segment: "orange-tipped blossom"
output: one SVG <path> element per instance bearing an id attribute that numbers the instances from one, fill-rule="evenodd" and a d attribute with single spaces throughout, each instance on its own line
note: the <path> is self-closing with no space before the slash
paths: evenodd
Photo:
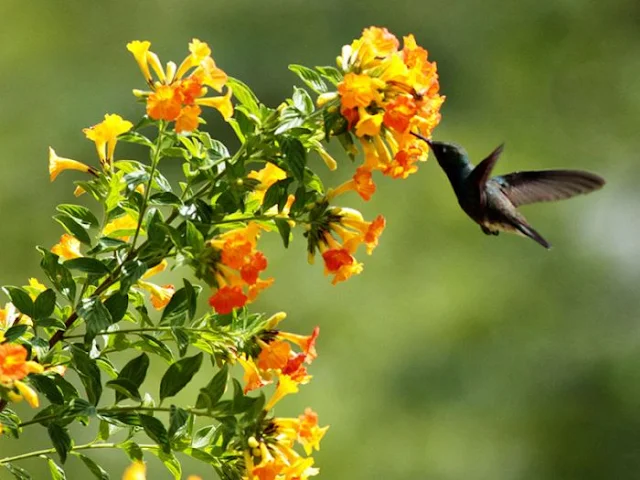
<path id="1" fill-rule="evenodd" d="M 63 234 L 60 239 L 60 242 L 51 248 L 51 252 L 66 260 L 82 257 L 82 254 L 80 250 L 80 242 L 76 238 L 69 234 Z"/>
<path id="2" fill-rule="evenodd" d="M 376 186 L 372 178 L 372 172 L 365 166 L 361 166 L 356 169 L 355 175 L 352 178 L 335 189 L 331 190 L 327 193 L 327 198 L 331 200 L 340 195 L 348 191 L 355 191 L 364 201 L 369 201 L 376 190 Z"/>
<path id="3" fill-rule="evenodd" d="M 334 276 L 332 283 L 334 285 L 362 272 L 363 267 L 361 263 L 358 263 L 348 250 L 345 248 L 339 248 L 335 249 L 329 249 L 322 253 L 322 255 L 325 265 L 325 275 L 333 274 Z"/>
<path id="4" fill-rule="evenodd" d="M 244 393 L 247 393 L 252 390 L 260 388 L 271 383 L 270 379 L 263 376 L 254 361 L 254 360 L 243 355 L 241 355 L 236 358 L 244 370 L 244 375 L 243 379 L 245 383 Z"/>
<path id="5" fill-rule="evenodd" d="M 287 332 L 279 331 L 277 337 L 281 339 L 286 340 L 299 346 L 305 355 L 307 363 L 311 363 L 311 360 L 317 358 L 317 353 L 315 348 L 315 344 L 320 332 L 319 326 L 316 326 L 310 335 L 301 335 Z"/>

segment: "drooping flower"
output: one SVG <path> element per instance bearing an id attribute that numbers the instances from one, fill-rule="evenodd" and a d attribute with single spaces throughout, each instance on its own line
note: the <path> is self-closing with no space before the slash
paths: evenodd
<path id="1" fill-rule="evenodd" d="M 76 238 L 69 234 L 63 234 L 60 239 L 60 242 L 51 248 L 51 252 L 57 255 L 66 260 L 82 257 L 82 254 L 80 250 L 80 242 Z"/>
<path id="2" fill-rule="evenodd" d="M 88 139 L 94 141 L 99 158 L 104 169 L 109 169 L 112 163 L 118 136 L 129 131 L 134 125 L 130 122 L 125 120 L 120 116 L 116 114 L 106 114 L 103 121 L 91 127 L 83 129 L 83 132 Z"/>
<path id="3" fill-rule="evenodd" d="M 137 96 L 146 97 L 146 110 L 150 118 L 156 120 L 175 121 L 174 129 L 178 132 L 188 132 L 196 130 L 200 123 L 201 106 L 216 108 L 226 121 L 233 115 L 233 106 L 231 102 L 231 89 L 227 87 L 227 92 L 223 96 L 206 97 L 209 88 L 221 93 L 227 82 L 227 74 L 217 67 L 211 55 L 211 50 L 207 44 L 197 39 L 193 39 L 189 46 L 190 53 L 179 66 L 169 61 L 164 69 L 157 55 L 149 50 L 151 45 L 149 41 L 131 41 L 126 47 L 134 56 L 151 90 L 146 92 L 134 91 Z M 156 77 L 155 81 L 152 70 Z"/>
<path id="4" fill-rule="evenodd" d="M 58 156 L 53 148 L 49 147 L 49 165 L 50 181 L 54 181 L 61 172 L 67 170 L 74 170 L 89 173 L 95 176 L 97 173 L 94 169 L 87 165 L 78 161 Z"/>
<path id="5" fill-rule="evenodd" d="M 262 169 L 252 171 L 248 174 L 248 178 L 254 179 L 259 182 L 251 194 L 253 198 L 257 199 L 262 204 L 266 191 L 276 182 L 285 179 L 287 176 L 286 172 L 271 162 L 267 162 Z"/>

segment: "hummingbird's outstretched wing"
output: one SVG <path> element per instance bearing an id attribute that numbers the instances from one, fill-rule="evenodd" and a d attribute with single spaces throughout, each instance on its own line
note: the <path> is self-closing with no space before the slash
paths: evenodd
<path id="1" fill-rule="evenodd" d="M 469 175 L 468 180 L 470 184 L 476 186 L 479 191 L 481 205 L 484 204 L 485 200 L 484 196 L 485 194 L 484 189 L 485 185 L 488 180 L 495 165 L 504 148 L 504 144 L 501 144 L 483 160 L 477 165 Z"/>
<path id="2" fill-rule="evenodd" d="M 581 194 L 585 194 L 601 188 L 606 183 L 602 177 L 589 172 L 574 170 L 548 170 L 546 171 L 534 171 L 516 172 L 506 175 L 493 178 L 500 186 L 502 190 L 516 207 L 527 204 L 565 199 Z"/>

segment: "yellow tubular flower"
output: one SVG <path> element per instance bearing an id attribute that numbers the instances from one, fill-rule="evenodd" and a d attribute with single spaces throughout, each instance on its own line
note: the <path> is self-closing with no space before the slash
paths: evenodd
<path id="1" fill-rule="evenodd" d="M 280 375 L 278 384 L 275 392 L 265 407 L 265 410 L 269 411 L 274 407 L 276 403 L 282 399 L 285 396 L 292 393 L 297 393 L 299 390 L 297 382 L 287 375 Z"/>
<path id="2" fill-rule="evenodd" d="M 50 181 L 54 181 L 61 172 L 67 170 L 75 170 L 97 175 L 97 172 L 87 165 L 75 160 L 59 157 L 56 153 L 53 148 L 49 147 L 49 165 Z"/>
<path id="3" fill-rule="evenodd" d="M 95 142 L 97 152 L 101 161 L 104 166 L 110 166 L 112 162 L 118 136 L 129 131 L 134 125 L 130 122 L 125 120 L 120 116 L 116 114 L 105 114 L 104 121 L 91 127 L 82 129 L 87 138 Z"/>
<path id="4" fill-rule="evenodd" d="M 153 276 L 166 270 L 168 263 L 166 259 L 163 259 L 160 263 L 153 267 L 147 270 L 143 276 L 142 275 L 142 279 L 147 279 Z"/>
<path id="5" fill-rule="evenodd" d="M 128 213 L 125 215 L 117 218 L 108 223 L 104 228 L 102 232 L 104 236 L 110 236 L 113 232 L 124 231 L 128 231 L 135 230 L 137 226 L 137 220 L 130 214 Z M 129 237 L 126 235 L 118 237 L 125 240 Z"/>
<path id="6" fill-rule="evenodd" d="M 233 114 L 233 105 L 231 102 L 232 90 L 229 88 L 227 88 L 227 92 L 224 96 L 220 97 L 210 97 L 200 98 L 196 99 L 195 103 L 199 105 L 207 106 L 212 107 L 218 110 L 221 114 L 225 120 L 229 120 Z"/>
<path id="7" fill-rule="evenodd" d="M 18 390 L 22 396 L 32 408 L 39 408 L 39 400 L 37 394 L 34 389 L 33 389 L 22 381 L 16 380 L 14 383 L 14 385 Z"/>
<path id="8" fill-rule="evenodd" d="M 133 54 L 135 59 L 139 66 L 146 81 L 151 84 L 152 82 L 152 78 L 150 72 L 148 63 L 147 54 L 151 45 L 150 41 L 133 41 L 127 44 L 127 49 Z"/>

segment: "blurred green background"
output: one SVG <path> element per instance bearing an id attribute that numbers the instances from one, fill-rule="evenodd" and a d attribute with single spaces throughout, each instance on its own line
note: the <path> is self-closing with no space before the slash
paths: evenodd
<path id="1" fill-rule="evenodd" d="M 264 102 L 275 107 L 298 79 L 286 69 L 288 64 L 327 65 L 367 25 L 385 26 L 399 36 L 412 33 L 438 63 L 442 92 L 448 97 L 434 138 L 462 143 L 477 161 L 503 141 L 508 145 L 496 172 L 559 167 L 593 169 L 609 181 L 604 191 L 567 202 L 523 209 L 532 224 L 556 246 L 548 252 L 529 240 L 513 236 L 487 237 L 460 211 L 444 175 L 432 160 L 406 181 L 378 180 L 378 192 L 368 204 L 353 196 L 342 199 L 371 218 L 382 212 L 389 224 L 373 257 L 365 258 L 365 273 L 333 288 L 319 266 L 307 266 L 301 235 L 285 253 L 276 235 L 263 239 L 276 285 L 264 294 L 256 310 L 289 312 L 286 329 L 303 333 L 320 324 L 319 357 L 311 369 L 315 380 L 278 406 L 278 416 L 298 415 L 308 404 L 319 412 L 321 424 L 332 425 L 316 458 L 323 479 L 431 479 L 435 480 L 636 479 L 640 470 L 640 233 L 638 152 L 640 148 L 640 4 L 637 0 L 581 1 L 576 0 L 464 1 L 447 0 L 293 1 L 102 1 L 1 0 L 0 19 L 0 284 L 22 284 L 39 273 L 35 244 L 53 245 L 62 232 L 50 218 L 57 203 L 73 201 L 70 172 L 51 185 L 47 174 L 47 146 L 53 145 L 61 156 L 95 160 L 93 145 L 80 132 L 110 111 L 136 120 L 144 110 L 132 100 L 130 89 L 143 87 L 142 77 L 124 44 L 133 39 L 148 39 L 162 59 L 181 61 L 192 36 L 208 42 L 220 67 L 249 84 Z M 29 426 L 21 443 L 0 437 L 0 456 L 49 445 L 43 428 Z M 127 462 L 122 452 L 100 452 L 94 455 L 118 479 Z M 235 147 L 230 128 L 211 115 L 212 134 Z M 341 157 L 341 170 L 324 178 L 332 185 L 351 175 L 353 167 Z M 48 478 L 43 459 L 20 463 L 33 471 L 35 479 Z M 213 478 L 210 468 L 188 460 L 183 471 Z M 85 467 L 71 458 L 67 474 L 70 479 L 87 478 Z M 148 457 L 152 479 L 170 478 L 157 459 Z M 157 364 L 156 376 L 144 385 L 154 393 L 164 366 Z M 192 402 L 194 389 L 179 397 Z M 91 436 L 77 429 L 80 440 Z"/>

